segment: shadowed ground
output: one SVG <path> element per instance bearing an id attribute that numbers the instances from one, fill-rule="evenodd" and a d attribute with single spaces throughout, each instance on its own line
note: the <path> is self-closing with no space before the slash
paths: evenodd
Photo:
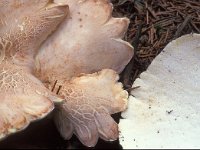
<path id="1" fill-rule="evenodd" d="M 11 136 L 0 143 L 0 149 L 6 148 L 7 149 L 14 149 L 23 148 L 21 149 L 38 148 L 44 148 L 67 149 L 77 149 L 75 148 L 87 149 L 87 147 L 83 146 L 75 136 L 74 136 L 68 141 L 63 140 L 63 139 L 59 134 L 51 118 L 51 116 L 49 116 L 49 117 L 39 121 L 32 124 L 25 130 L 16 134 L 12 135 Z M 95 149 L 121 149 L 121 147 L 118 140 L 113 142 L 106 142 L 102 140 L 99 140 L 99 141 L 95 147 Z M 115 115 L 114 118 L 119 118 L 119 116 Z"/>

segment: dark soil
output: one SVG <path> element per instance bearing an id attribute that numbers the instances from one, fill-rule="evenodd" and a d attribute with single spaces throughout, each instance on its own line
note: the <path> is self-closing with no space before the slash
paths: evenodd
<path id="1" fill-rule="evenodd" d="M 130 88 L 134 80 L 138 77 L 141 72 L 145 71 L 152 61 L 161 51 L 169 42 L 185 34 L 194 33 L 200 33 L 200 0 L 112 0 L 114 6 L 114 16 L 127 16 L 130 20 L 130 25 L 128 31 L 126 35 L 125 40 L 129 41 L 135 48 L 135 55 L 134 57 L 124 71 L 121 77 L 121 81 L 122 81 L 126 89 Z"/>
<path id="2" fill-rule="evenodd" d="M 149 66 L 152 61 L 170 41 L 182 35 L 189 33 L 200 33 L 200 0 L 132 0 L 111 0 L 114 5 L 114 10 L 113 15 L 117 17 L 121 17 L 125 16 L 130 19 L 130 25 L 127 33 L 124 39 L 128 41 L 135 47 L 135 55 L 134 57 L 121 75 L 121 80 L 124 85 L 125 89 L 131 90 L 131 86 L 134 81 L 139 75 L 142 72 Z M 34 123 L 24 131 L 9 137 L 0 143 L 0 148 L 40 148 L 73 149 L 78 148 L 85 149 L 89 149 L 82 145 L 75 136 L 71 140 L 67 141 L 63 140 L 57 131 L 50 117 L 44 120 Z M 100 140 L 94 149 L 120 149 L 122 148 L 119 143 L 119 141 L 111 142 L 111 143 Z M 121 114 L 116 114 L 114 117 L 118 123 Z"/>
<path id="3" fill-rule="evenodd" d="M 0 149 L 51 149 L 100 149 L 122 149 L 122 148 L 119 143 L 119 141 L 110 142 L 106 142 L 100 139 L 95 147 L 96 148 L 90 148 L 86 147 L 80 143 L 78 139 L 74 136 L 68 141 L 64 140 L 60 135 L 55 126 L 52 120 L 52 114 L 48 117 L 43 120 L 38 121 L 33 123 L 25 130 L 16 134 L 10 136 L 4 140 L 0 142 Z M 118 118 L 120 117 L 115 115 L 114 118 Z"/>

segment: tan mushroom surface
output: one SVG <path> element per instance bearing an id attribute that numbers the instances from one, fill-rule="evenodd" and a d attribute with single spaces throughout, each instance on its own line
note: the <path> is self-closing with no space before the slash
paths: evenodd
<path id="1" fill-rule="evenodd" d="M 10 134 L 21 130 L 28 126 L 31 121 L 42 118 L 52 111 L 54 107 L 52 100 L 58 101 L 62 100 L 49 91 L 33 74 L 34 56 L 39 46 L 64 18 L 67 14 L 68 8 L 66 5 L 60 5 L 51 3 L 47 0 L 40 1 L 30 0 L 17 0 L 13 1 L 5 0 L 1 0 L 0 3 L 0 140 Z"/>
<path id="2" fill-rule="evenodd" d="M 68 80 L 83 73 L 93 73 L 100 70 L 105 69 L 112 69 L 120 73 L 131 59 L 133 55 L 133 49 L 131 45 L 127 42 L 121 40 L 127 30 L 130 21 L 126 18 L 112 18 L 112 6 L 109 0 L 56 0 L 57 3 L 61 2 L 69 5 L 70 12 L 68 16 L 59 28 L 42 46 L 36 59 L 36 63 L 37 69 L 42 79 L 53 81 L 58 80 Z"/>
<path id="3" fill-rule="evenodd" d="M 61 135 L 66 139 L 70 139 L 74 133 L 85 146 L 95 146 L 99 137 L 107 141 L 117 140 L 119 133 L 117 124 L 110 115 L 125 110 L 127 106 L 127 100 L 128 96 L 127 92 L 123 89 L 122 84 L 118 82 L 119 74 L 131 59 L 133 55 L 133 47 L 122 39 L 128 27 L 130 21 L 126 18 L 112 18 L 112 5 L 109 0 L 55 0 L 53 4 L 51 0 L 36 1 L 34 0 L 26 1 L 26 0 L 8 1 L 4 0 L 0 2 L 1 22 L 0 27 L 1 45 L 1 65 L 3 66 L 8 62 L 7 68 L 1 66 L 3 84 L 4 86 L 4 76 L 5 68 L 9 76 L 15 73 L 20 75 L 17 84 L 16 93 L 13 89 L 6 91 L 1 91 L 1 96 L 4 98 L 0 104 L 0 110 L 1 114 L 6 114 L 0 116 L 0 132 L 2 136 L 7 135 L 18 127 L 11 125 L 7 126 L 7 123 L 13 124 L 19 116 L 25 117 L 25 121 L 18 129 L 24 128 L 31 121 L 41 118 L 50 112 L 54 108 L 51 99 L 57 101 L 61 101 L 60 96 L 65 100 L 62 103 L 57 105 L 54 120 Z M 4 38 L 12 42 L 11 47 L 4 44 Z M 46 37 L 56 29 L 50 37 Z M 68 10 L 67 4 L 69 7 L 69 14 L 67 15 Z M 9 132 L 7 127 L 12 128 Z M 53 95 L 49 90 L 54 91 Z M 61 23 L 57 29 L 56 28 L 59 23 Z M 20 122 L 24 119 L 19 118 Z M 5 56 L 10 59 L 4 59 Z M 42 46 L 38 48 L 42 42 Z M 58 94 L 56 98 L 54 94 Z M 15 114 L 14 118 L 12 114 Z"/>
<path id="4" fill-rule="evenodd" d="M 119 78 L 117 73 L 121 72 L 133 56 L 133 48 L 129 43 L 124 41 L 121 39 L 124 35 L 129 25 L 129 20 L 126 18 L 112 18 L 112 4 L 107 0 L 56 0 L 57 3 L 61 3 L 68 4 L 70 12 L 67 19 L 66 18 L 59 28 L 42 46 L 36 58 L 36 73 L 46 86 L 57 91 L 61 85 L 62 86 L 59 95 L 65 98 L 63 104 L 58 107 L 55 117 L 55 123 L 62 136 L 66 139 L 70 139 L 73 134 L 75 134 L 83 144 L 90 147 L 96 145 L 99 137 L 107 141 L 112 141 L 118 138 L 119 133 L 117 124 L 110 115 L 122 111 L 126 109 L 128 95 L 126 91 L 122 89 L 122 84 L 117 82 Z M 57 83 L 55 87 L 55 82 Z"/>
<path id="5" fill-rule="evenodd" d="M 120 143 L 124 149 L 153 148 L 151 149 L 160 148 L 200 148 L 200 141 L 199 143 L 200 135 L 200 91 L 200 34 L 190 34 L 179 38 L 169 43 L 166 47 L 153 61 L 147 70 L 141 74 L 139 78 L 134 82 L 133 87 L 139 87 L 131 92 L 132 95 L 129 99 L 128 109 L 122 114 L 123 119 L 120 119 L 119 128 L 121 133 L 120 136 Z"/>

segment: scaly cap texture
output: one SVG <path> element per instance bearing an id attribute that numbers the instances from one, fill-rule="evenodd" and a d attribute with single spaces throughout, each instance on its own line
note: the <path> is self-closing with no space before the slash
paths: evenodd
<path id="1" fill-rule="evenodd" d="M 10 134 L 21 130 L 28 126 L 29 122 L 42 118 L 48 114 L 54 107 L 52 100 L 57 101 L 61 101 L 61 99 L 57 97 L 47 89 L 44 86 L 41 81 L 40 81 L 32 75 L 33 67 L 34 66 L 33 59 L 39 46 L 64 18 L 67 14 L 68 8 L 66 5 L 59 5 L 47 0 L 43 0 L 39 1 L 35 0 L 1 0 L 0 3 L 0 139 L 5 137 Z"/>

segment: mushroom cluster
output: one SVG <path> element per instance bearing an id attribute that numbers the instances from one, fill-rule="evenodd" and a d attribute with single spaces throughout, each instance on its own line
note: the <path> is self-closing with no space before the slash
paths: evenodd
<path id="1" fill-rule="evenodd" d="M 107 141 L 117 140 L 118 136 L 118 125 L 110 115 L 125 110 L 127 106 L 127 101 L 128 95 L 118 80 L 118 75 L 124 68 L 133 56 L 133 47 L 128 43 L 122 40 L 130 21 L 126 18 L 112 18 L 112 4 L 107 0 L 5 0 L 1 0 L 0 3 L 0 140 L 13 133 L 23 130 L 33 121 L 41 119 L 51 112 L 55 108 L 54 121 L 61 135 L 66 139 L 70 139 L 74 133 L 85 146 L 95 146 L 99 137 Z"/>

